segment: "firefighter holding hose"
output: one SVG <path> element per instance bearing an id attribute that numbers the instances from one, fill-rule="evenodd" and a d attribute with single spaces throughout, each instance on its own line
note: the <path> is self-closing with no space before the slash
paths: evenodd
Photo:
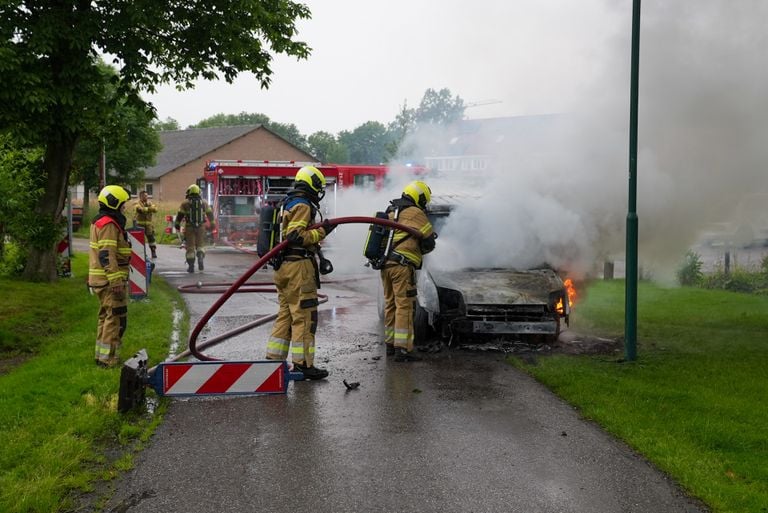
<path id="1" fill-rule="evenodd" d="M 126 220 L 125 215 L 126 202 L 130 199 L 130 194 L 122 187 L 115 185 L 107 185 L 98 194 L 99 213 L 93 220 L 90 231 L 89 267 L 88 286 L 97 295 L 100 304 L 95 352 L 96 364 L 105 367 L 113 367 L 119 363 L 119 352 L 122 338 L 127 326 L 127 290 L 131 252 L 131 246 L 125 231 Z"/>
<path id="2" fill-rule="evenodd" d="M 318 321 L 318 300 L 319 272 L 316 258 L 319 251 L 319 243 L 336 227 L 326 220 L 321 227 L 310 229 L 320 208 L 318 203 L 324 198 L 326 181 L 321 171 L 313 166 L 303 166 L 296 174 L 292 189 L 283 201 L 280 227 L 281 239 L 290 241 L 286 249 L 281 253 L 279 263 L 275 264 L 274 282 L 278 291 L 279 311 L 267 344 L 266 359 L 285 360 L 289 352 L 295 369 L 303 373 L 306 379 L 319 380 L 328 377 L 328 370 L 314 366 L 315 348 L 315 337 Z"/>
<path id="3" fill-rule="evenodd" d="M 390 240 L 381 273 L 384 297 L 384 334 L 387 355 L 394 355 L 395 361 L 402 362 L 417 361 L 421 359 L 413 354 L 414 341 L 413 317 L 417 291 L 415 279 L 415 270 L 422 268 L 423 255 L 434 250 L 436 235 L 431 224 L 426 215 L 425 210 L 431 199 L 431 191 L 428 185 L 422 181 L 413 181 L 404 188 L 401 198 L 392 200 L 386 211 L 390 220 L 417 230 L 422 234 L 422 238 L 417 238 L 402 230 L 394 230 Z"/>

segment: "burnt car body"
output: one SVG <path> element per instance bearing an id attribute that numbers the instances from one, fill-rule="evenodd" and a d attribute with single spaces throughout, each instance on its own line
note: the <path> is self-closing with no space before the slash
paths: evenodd
<path id="1" fill-rule="evenodd" d="M 447 341 L 509 338 L 514 339 L 529 339 L 552 342 L 558 338 L 562 323 L 568 324 L 570 309 L 567 290 L 561 277 L 552 269 L 547 266 L 531 269 L 470 268 L 455 270 L 442 270 L 431 268 L 427 257 L 424 269 L 418 271 L 417 282 L 418 292 L 414 323 L 415 343 L 423 343 L 436 337 Z M 453 209 L 453 202 L 449 197 L 448 201 L 433 200 L 428 209 L 428 215 L 438 233 Z"/>

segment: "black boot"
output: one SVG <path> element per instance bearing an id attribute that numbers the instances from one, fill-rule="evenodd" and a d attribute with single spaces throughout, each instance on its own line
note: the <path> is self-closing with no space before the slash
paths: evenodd
<path id="1" fill-rule="evenodd" d="M 303 365 L 295 364 L 293 370 L 301 372 L 304 374 L 305 379 L 312 380 L 320 380 L 326 378 L 329 374 L 326 369 L 320 368 L 313 366 L 308 367 Z"/>
<path id="2" fill-rule="evenodd" d="M 198 264 L 198 269 L 201 271 L 205 270 L 204 269 L 204 253 L 197 252 L 197 256 Z"/>
<path id="3" fill-rule="evenodd" d="M 390 344 L 385 344 L 386 350 L 386 354 L 387 356 L 391 356 L 395 355 L 396 351 L 394 345 Z"/>
<path id="4" fill-rule="evenodd" d="M 188 266 L 187 271 L 189 273 L 193 273 L 194 271 L 194 260 L 188 260 L 187 262 Z"/>
<path id="5" fill-rule="evenodd" d="M 421 358 L 406 350 L 401 348 L 397 348 L 396 351 L 394 360 L 397 362 L 408 362 L 421 361 Z"/>
<path id="6" fill-rule="evenodd" d="M 151 252 L 151 258 L 153 259 L 157 259 L 156 247 L 155 246 L 151 246 L 150 248 Z"/>

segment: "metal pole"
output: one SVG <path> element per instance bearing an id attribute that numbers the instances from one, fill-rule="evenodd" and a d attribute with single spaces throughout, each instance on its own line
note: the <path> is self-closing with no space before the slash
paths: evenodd
<path id="1" fill-rule="evenodd" d="M 102 138 L 100 150 L 99 167 L 99 190 L 103 189 L 106 185 L 106 162 L 105 143 L 105 139 L 103 136 Z"/>
<path id="2" fill-rule="evenodd" d="M 641 0 L 633 0 L 631 55 L 630 116 L 629 139 L 629 179 L 628 212 L 626 222 L 626 273 L 625 304 L 625 361 L 634 361 L 637 357 L 636 343 L 637 335 L 638 238 L 638 220 L 636 203 L 637 181 L 637 141 L 638 107 L 639 44 Z"/>

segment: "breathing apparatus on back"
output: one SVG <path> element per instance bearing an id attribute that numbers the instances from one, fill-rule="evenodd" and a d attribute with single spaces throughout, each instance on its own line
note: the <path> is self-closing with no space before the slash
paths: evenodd
<path id="1" fill-rule="evenodd" d="M 326 181 L 324 176 L 315 166 L 304 166 L 297 172 L 293 187 L 279 203 L 265 205 L 261 208 L 260 219 L 259 237 L 257 243 L 257 252 L 259 256 L 263 256 L 285 239 L 282 230 L 282 221 L 284 212 L 291 209 L 298 202 L 305 202 L 309 204 L 311 209 L 311 218 L 315 217 L 320 211 L 319 203 L 325 195 L 325 187 Z M 279 255 L 271 263 L 274 269 L 278 269 L 281 263 L 281 259 Z"/>

